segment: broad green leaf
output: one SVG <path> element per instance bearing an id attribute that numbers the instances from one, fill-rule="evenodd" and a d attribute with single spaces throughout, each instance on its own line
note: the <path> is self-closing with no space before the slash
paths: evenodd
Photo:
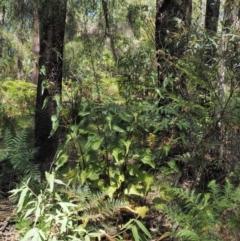
<path id="1" fill-rule="evenodd" d="M 142 163 L 146 164 L 152 167 L 153 168 L 155 168 L 155 164 L 153 160 L 152 159 L 151 154 L 147 154 L 145 155 L 144 155 L 142 159 L 141 158 Z"/>
<path id="2" fill-rule="evenodd" d="M 127 156 L 129 152 L 129 149 L 132 142 L 130 141 L 132 140 L 125 140 L 127 141 L 123 140 L 122 141 L 122 142 L 126 148 L 125 156 L 126 155 Z"/>
<path id="3" fill-rule="evenodd" d="M 125 188 L 124 193 L 128 195 L 133 195 L 131 194 L 135 195 L 144 196 L 143 187 L 137 184 L 137 185 L 130 183 L 126 189 Z"/>
<path id="4" fill-rule="evenodd" d="M 51 192 L 53 192 L 54 184 L 54 173 L 51 173 L 45 172 L 46 179 L 49 185 L 49 189 L 47 189 Z"/>
<path id="5" fill-rule="evenodd" d="M 93 141 L 93 143 L 91 145 L 92 149 L 95 150 L 99 150 L 102 143 L 104 139 L 103 137 L 101 138 L 99 138 Z"/>
<path id="6" fill-rule="evenodd" d="M 56 170 L 57 170 L 65 164 L 68 160 L 69 156 L 65 153 L 63 154 L 61 154 L 57 159 L 56 166 Z"/>
<path id="7" fill-rule="evenodd" d="M 87 234 L 84 238 L 85 241 L 91 241 L 89 236 Z"/>
<path id="8" fill-rule="evenodd" d="M 117 189 L 117 186 L 110 186 L 105 189 L 106 193 L 107 196 L 108 194 L 108 197 L 112 200 L 115 193 Z"/>
<path id="9" fill-rule="evenodd" d="M 115 160 L 116 160 L 116 164 L 120 164 L 124 162 L 124 156 L 121 149 L 117 148 L 115 148 L 112 152 L 112 154 Z"/>
<path id="10" fill-rule="evenodd" d="M 54 98 L 56 102 L 58 107 L 62 106 L 61 105 L 61 95 L 60 94 L 56 94 L 55 96 L 54 94 Z"/>
<path id="11" fill-rule="evenodd" d="M 128 164 L 127 167 L 127 169 L 130 175 L 133 176 L 138 176 L 139 170 L 141 169 L 139 169 L 141 165 L 142 164 Z"/>
<path id="12" fill-rule="evenodd" d="M 111 128 L 117 132 L 118 132 L 122 133 L 126 131 L 124 130 L 120 127 L 116 125 L 115 125 Z"/>

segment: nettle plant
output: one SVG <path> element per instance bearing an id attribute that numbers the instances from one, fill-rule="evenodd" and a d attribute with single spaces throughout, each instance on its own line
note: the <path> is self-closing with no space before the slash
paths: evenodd
<path id="1" fill-rule="evenodd" d="M 79 183 L 82 185 L 87 182 L 94 188 L 103 191 L 108 191 L 110 197 L 112 198 L 114 194 L 131 194 L 145 196 L 154 180 L 154 176 L 148 172 L 154 168 L 155 164 L 152 159 L 152 154 L 149 148 L 146 140 L 147 134 L 147 120 L 138 106 L 132 107 L 115 104 L 91 104 L 87 102 L 82 102 L 76 123 L 69 126 L 64 147 L 59 151 L 56 165 L 56 169 L 65 174 L 65 178 L 71 183 Z"/>

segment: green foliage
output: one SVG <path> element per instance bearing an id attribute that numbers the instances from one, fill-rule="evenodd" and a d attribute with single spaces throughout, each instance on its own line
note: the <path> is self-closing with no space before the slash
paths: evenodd
<path id="1" fill-rule="evenodd" d="M 208 186 L 208 192 L 204 193 L 197 193 L 193 190 L 177 188 L 171 188 L 168 190 L 173 196 L 171 203 L 167 202 L 165 206 L 160 209 L 167 215 L 167 218 L 172 225 L 172 235 L 176 237 L 179 240 L 192 240 L 194 241 L 199 240 L 204 241 L 225 240 L 226 231 L 227 229 L 229 234 L 234 235 L 234 232 L 237 232 L 239 221 L 239 209 L 240 191 L 239 187 L 236 187 L 227 180 L 225 186 L 221 187 L 214 181 L 210 182 Z"/>
<path id="2" fill-rule="evenodd" d="M 3 162 L 8 162 L 10 163 L 14 173 L 17 173 L 18 177 L 18 180 L 31 178 L 32 179 L 36 181 L 40 181 L 40 172 L 37 164 L 36 164 L 32 161 L 34 160 L 36 151 L 32 144 L 29 144 L 29 134 L 27 130 L 23 130 L 19 132 L 15 135 L 8 129 L 4 132 L 3 141 L 3 148 L 0 153 L 0 163 Z"/>
<path id="3" fill-rule="evenodd" d="M 60 180 L 55 178 L 55 174 L 46 173 L 46 178 L 47 182 L 45 186 L 40 186 L 33 191 L 33 189 L 29 187 L 28 183 L 30 179 L 20 187 L 11 191 L 13 197 L 19 197 L 17 208 L 17 215 L 16 222 L 18 223 L 17 227 L 21 230 L 21 233 L 24 237 L 20 240 L 27 240 L 31 237 L 31 240 L 85 240 L 87 241 L 94 237 L 100 237 L 104 233 L 108 235 L 103 229 L 102 221 L 109 219 L 114 223 L 117 222 L 117 216 L 119 215 L 121 208 L 128 209 L 128 204 L 115 200 L 109 200 L 104 192 L 95 194 L 91 192 L 88 186 L 81 186 L 73 188 L 69 188 Z M 122 227 L 122 230 L 131 229 L 136 240 L 147 240 L 142 238 L 144 234 L 149 238 L 151 236 L 143 224 L 138 219 L 132 219 Z M 32 224 L 26 229 L 26 220 L 32 220 Z M 98 229 L 101 228 L 101 233 L 93 231 Z M 137 229 L 137 226 L 141 230 L 141 234 Z M 19 225 L 23 222 L 23 226 Z"/>
<path id="4" fill-rule="evenodd" d="M 112 104 L 92 105 L 84 102 L 78 115 L 80 122 L 70 126 L 65 147 L 59 153 L 57 163 L 57 169 L 66 164 L 69 159 L 73 159 L 76 164 L 65 174 L 69 182 L 84 184 L 86 181 L 91 183 L 92 187 L 98 188 L 102 191 L 108 191 L 110 197 L 112 198 L 115 193 L 135 194 L 136 195 L 146 195 L 154 179 L 153 175 L 148 172 L 148 170 L 155 167 L 150 149 L 146 147 L 147 143 L 145 139 L 144 133 L 140 133 L 145 127 L 146 116 L 144 112 L 142 114 L 140 108 L 133 109 L 129 107 L 127 110 L 123 105 Z M 139 138 L 143 143 L 139 146 Z"/>
<path id="5" fill-rule="evenodd" d="M 1 121 L 0 127 L 1 129 L 6 128 L 11 128 L 15 129 L 22 128 L 26 128 L 32 125 L 33 114 L 35 105 L 36 86 L 32 84 L 22 80 L 5 80 L 0 82 L 0 123 Z"/>
<path id="6" fill-rule="evenodd" d="M 151 234 L 149 232 L 142 222 L 136 219 L 130 219 L 122 228 L 122 229 L 131 230 L 133 237 L 135 241 L 146 241 L 152 238 Z"/>

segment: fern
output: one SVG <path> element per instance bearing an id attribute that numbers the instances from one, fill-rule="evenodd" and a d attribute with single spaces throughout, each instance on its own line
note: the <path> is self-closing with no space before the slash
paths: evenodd
<path id="1" fill-rule="evenodd" d="M 0 162 L 3 161 L 10 161 L 11 164 L 13 168 L 18 174 L 18 176 L 20 176 L 25 179 L 31 178 L 33 180 L 39 181 L 40 179 L 40 171 L 38 167 L 39 166 L 30 161 L 33 160 L 36 152 L 35 148 L 31 147 L 28 142 L 28 134 L 26 130 L 21 131 L 15 135 L 8 129 L 7 129 L 4 134 L 3 144 L 4 148 L 3 149 L 1 153 L 0 151 Z"/>
<path id="2" fill-rule="evenodd" d="M 126 203 L 121 202 L 120 200 L 115 200 L 117 199 L 110 200 L 104 192 L 99 192 L 96 194 L 92 193 L 88 186 L 84 185 L 86 186 L 72 188 L 68 190 L 62 190 L 62 192 L 66 194 L 66 199 L 67 197 L 68 201 L 77 205 L 76 210 L 78 214 L 77 219 L 86 225 L 89 222 L 94 222 L 102 220 L 113 217 L 117 212 L 118 214 L 120 209 L 126 206 Z"/>
<path id="3" fill-rule="evenodd" d="M 172 230 L 177 230 L 175 236 L 181 241 L 194 241 L 199 240 L 203 241 L 224 240 L 224 230 L 233 231 L 237 229 L 240 221 L 239 214 L 240 210 L 239 206 L 240 196 L 240 188 L 237 188 L 227 179 L 225 185 L 221 187 L 215 181 L 211 181 L 208 186 L 208 193 L 197 193 L 188 189 L 185 190 L 180 188 L 170 188 L 170 191 L 175 198 L 172 202 L 164 207 L 164 211 L 169 221 L 172 223 L 173 227 L 178 227 Z"/>

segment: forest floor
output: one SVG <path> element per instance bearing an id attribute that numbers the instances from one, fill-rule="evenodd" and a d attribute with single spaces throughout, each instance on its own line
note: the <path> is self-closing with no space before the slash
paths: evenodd
<path id="1" fill-rule="evenodd" d="M 14 227 L 13 222 L 14 218 L 13 211 L 15 208 L 15 207 L 9 200 L 5 199 L 0 199 L 0 241 L 17 241 L 19 240 L 19 236 L 18 233 Z"/>

